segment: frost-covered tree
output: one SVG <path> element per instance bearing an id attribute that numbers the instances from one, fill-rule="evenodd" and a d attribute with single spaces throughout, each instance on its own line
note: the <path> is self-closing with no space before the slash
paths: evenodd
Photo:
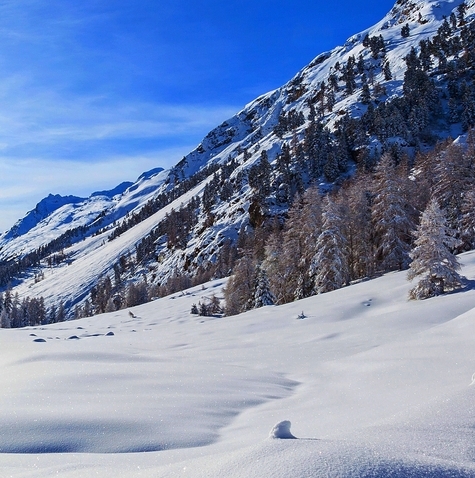
<path id="1" fill-rule="evenodd" d="M 409 298 L 414 299 L 423 299 L 436 296 L 448 291 L 459 289 L 462 285 L 462 278 L 459 274 L 460 266 L 456 256 L 451 252 L 457 245 L 457 241 L 453 236 L 453 232 L 447 227 L 445 215 L 433 197 L 422 214 L 420 223 L 415 233 L 415 247 L 410 254 L 412 260 L 408 274 L 408 281 L 420 277 L 419 281 L 409 292 Z"/>
<path id="2" fill-rule="evenodd" d="M 347 239 L 344 233 L 343 220 L 342 216 L 337 204 L 329 197 L 326 197 L 324 204 L 322 216 L 323 220 L 322 231 L 318 237 L 315 249 L 315 254 L 312 260 L 310 271 L 313 278 L 315 293 L 322 293 L 334 290 L 342 287 L 347 284 L 349 279 L 348 262 L 348 248 Z"/>
<path id="3" fill-rule="evenodd" d="M 259 308 L 264 306 L 273 305 L 275 304 L 275 298 L 270 289 L 269 281 L 265 270 L 259 263 L 256 267 L 256 283 L 254 292 L 253 303 L 253 308 Z"/>
<path id="4" fill-rule="evenodd" d="M 413 227 L 409 213 L 403 180 L 397 174 L 391 154 L 385 153 L 376 167 L 375 176 L 375 188 L 372 211 L 372 216 L 374 227 L 376 243 L 376 257 L 383 271 L 392 270 L 402 270 L 408 267 L 411 235 Z"/>

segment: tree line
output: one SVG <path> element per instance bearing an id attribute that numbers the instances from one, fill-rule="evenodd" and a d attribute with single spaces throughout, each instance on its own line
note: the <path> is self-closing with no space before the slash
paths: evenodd
<path id="1" fill-rule="evenodd" d="M 412 298 L 424 298 L 461 286 L 455 254 L 475 248 L 475 133 L 471 129 L 465 147 L 450 140 L 440 144 L 431 152 L 418 154 L 413 162 L 407 158 L 399 161 L 389 152 L 384 153 L 371 172 L 360 167 L 355 177 L 323 197 L 315 186 L 296 196 L 285 220 L 271 219 L 255 232 L 239 252 L 239 257 L 226 289 L 226 313 L 232 315 L 264 305 L 284 303 L 337 289 L 356 281 L 372 278 L 389 271 L 406 270 L 411 265 L 409 278 L 422 277 L 424 283 L 415 286 L 411 293 Z"/>

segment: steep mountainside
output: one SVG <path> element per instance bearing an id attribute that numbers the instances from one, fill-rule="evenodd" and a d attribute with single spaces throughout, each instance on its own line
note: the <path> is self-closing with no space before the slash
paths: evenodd
<path id="1" fill-rule="evenodd" d="M 0 238 L 0 283 L 5 290 L 8 285 L 21 297 L 43 297 L 48 305 L 64 305 L 71 315 L 75 306 L 97 298 L 98 290 L 117 288 L 116 305 L 124 304 L 118 287 L 140 282 L 160 287 L 174 278 L 229 274 L 232 262 L 230 249 L 246 229 L 256 228 L 276 217 L 282 218 L 295 196 L 316 183 L 322 193 L 337 186 L 357 169 L 371 168 L 385 150 L 398 157 L 432 149 L 439 139 L 459 136 L 475 125 L 475 0 L 418 1 L 398 0 L 392 10 L 376 25 L 350 38 L 344 45 L 319 55 L 284 86 L 260 97 L 209 133 L 195 149 L 168 171 L 154 170 L 143 175 L 134 184 L 126 183 L 111 192 L 97 193 L 88 198 L 49 196 Z M 57 284 L 63 285 L 61 294 L 57 294 Z"/>

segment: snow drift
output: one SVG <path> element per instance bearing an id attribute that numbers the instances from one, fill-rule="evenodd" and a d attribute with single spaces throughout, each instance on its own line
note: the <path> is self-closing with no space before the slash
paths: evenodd
<path id="1" fill-rule="evenodd" d="M 396 273 L 283 306 L 263 308 L 230 318 L 206 318 L 190 314 L 191 304 L 217 293 L 219 298 L 224 281 L 217 281 L 132 309 L 133 317 L 126 310 L 44 327 L 0 330 L 0 428 L 0 466 L 4 476 L 98 476 L 289 477 L 422 477 L 475 476 L 474 435 L 475 391 L 472 378 L 475 371 L 475 252 L 461 255 L 467 287 L 461 292 L 422 301 L 408 301 L 406 273 Z M 272 435 L 280 439 L 291 431 L 281 417 L 289 418 L 296 440 L 269 439 L 269 431 L 278 423 Z M 294 320 L 303 310 L 306 320 Z"/>

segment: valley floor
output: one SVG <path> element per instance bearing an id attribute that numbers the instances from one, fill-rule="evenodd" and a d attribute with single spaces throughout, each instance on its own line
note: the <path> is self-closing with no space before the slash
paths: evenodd
<path id="1" fill-rule="evenodd" d="M 214 294 L 222 296 L 223 281 L 217 281 L 129 310 L 122 311 L 44 327 L 0 330 L 0 477 L 84 477 L 244 477 L 434 477 L 475 476 L 475 252 L 460 256 L 468 285 L 464 291 L 423 301 L 407 301 L 409 287 L 405 273 L 396 273 L 280 307 L 267 307 L 234 317 L 201 317 L 190 314 L 191 305 Z M 268 438 L 273 425 L 290 419 L 295 440 Z"/>

